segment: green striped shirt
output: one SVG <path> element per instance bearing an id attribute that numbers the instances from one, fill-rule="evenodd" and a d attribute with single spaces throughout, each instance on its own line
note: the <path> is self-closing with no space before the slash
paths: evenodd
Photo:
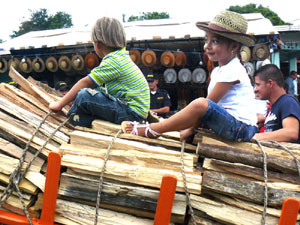
<path id="1" fill-rule="evenodd" d="M 93 69 L 88 76 L 99 86 L 105 85 L 107 93 L 117 98 L 126 102 L 130 108 L 143 118 L 146 119 L 150 108 L 150 93 L 148 84 L 143 74 L 139 68 L 131 59 L 128 52 L 124 47 L 123 49 L 112 52 L 106 55 L 102 60 L 99 66 Z"/>

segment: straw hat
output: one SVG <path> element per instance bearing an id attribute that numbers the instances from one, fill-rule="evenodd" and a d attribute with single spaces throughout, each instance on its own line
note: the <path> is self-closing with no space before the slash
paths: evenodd
<path id="1" fill-rule="evenodd" d="M 195 68 L 197 69 L 193 70 L 192 75 L 192 81 L 195 83 L 205 83 L 207 76 L 206 71 L 202 68 Z"/>
<path id="2" fill-rule="evenodd" d="M 192 75 L 190 69 L 186 68 L 182 68 L 184 69 L 180 69 L 178 73 L 178 77 L 179 81 L 183 83 L 190 82 L 191 80 Z"/>
<path id="3" fill-rule="evenodd" d="M 208 31 L 227 38 L 238 42 L 244 44 L 242 45 L 250 46 L 254 45 L 255 41 L 254 37 L 251 36 L 247 34 L 248 23 L 245 17 L 238 13 L 229 11 L 223 11 L 214 17 L 212 21 L 208 24 L 201 22 L 197 22 L 196 25 L 199 29 L 206 31 Z"/>
<path id="4" fill-rule="evenodd" d="M 20 70 L 25 73 L 29 73 L 32 72 L 32 67 L 31 60 L 28 58 L 23 58 L 20 63 L 19 66 L 20 66 Z"/>
<path id="5" fill-rule="evenodd" d="M 58 69 L 58 64 L 56 58 L 55 59 L 52 55 L 51 57 L 47 58 L 46 63 L 46 68 L 51 72 L 56 72 Z"/>
<path id="6" fill-rule="evenodd" d="M 163 76 L 164 74 L 164 79 L 166 83 L 175 83 L 177 79 L 177 74 L 175 70 L 176 69 L 170 68 L 169 68 L 165 70 Z"/>
<path id="7" fill-rule="evenodd" d="M 174 53 L 175 59 L 175 65 L 179 67 L 184 67 L 187 63 L 187 58 L 185 53 L 180 51 Z"/>
<path id="8" fill-rule="evenodd" d="M 143 64 L 147 67 L 151 67 L 155 65 L 156 61 L 156 56 L 155 52 L 150 50 L 147 50 L 143 52 L 142 55 L 141 59 Z"/>
<path id="9" fill-rule="evenodd" d="M 11 66 L 15 68 L 13 69 L 19 70 L 19 67 L 20 63 L 18 59 L 13 57 L 13 58 L 10 59 L 8 63 L 8 67 L 10 68 Z"/>
<path id="10" fill-rule="evenodd" d="M 141 59 L 141 55 L 139 50 L 131 50 L 130 49 L 129 54 L 133 62 L 137 65 L 139 64 Z"/>
<path id="11" fill-rule="evenodd" d="M 160 61 L 163 66 L 168 67 L 174 67 L 175 63 L 175 57 L 173 53 L 168 51 L 164 51 L 166 52 L 163 52 L 160 58 Z"/>
<path id="12" fill-rule="evenodd" d="M 71 61 L 69 57 L 65 56 L 61 56 L 58 61 L 58 65 L 60 69 L 66 72 L 70 71 L 72 67 L 71 65 Z"/>
<path id="13" fill-rule="evenodd" d="M 78 54 L 74 55 L 73 55 L 71 60 L 72 68 L 76 70 L 77 71 L 82 71 L 84 68 L 84 60 L 82 56 Z"/>
<path id="14" fill-rule="evenodd" d="M 242 46 L 240 50 L 241 60 L 244 62 L 249 62 L 251 58 L 251 52 L 250 48 L 246 46 Z"/>
<path id="15" fill-rule="evenodd" d="M 253 76 L 255 71 L 255 69 L 253 63 L 249 62 L 245 62 L 247 63 L 244 63 L 244 66 L 247 72 L 250 76 Z"/>
<path id="16" fill-rule="evenodd" d="M 45 69 L 45 64 L 42 58 L 38 57 L 36 57 L 32 62 L 32 67 L 35 72 L 43 72 Z"/>
<path id="17" fill-rule="evenodd" d="M 92 69 L 97 66 L 98 66 L 100 62 L 99 61 L 99 60 L 98 56 L 94 53 L 90 53 L 86 55 L 84 61 L 85 66 L 90 69 Z"/>
<path id="18" fill-rule="evenodd" d="M 4 58 L 0 58 L 0 73 L 2 73 L 6 72 L 8 68 L 8 64 L 6 59 Z"/>
<path id="19" fill-rule="evenodd" d="M 254 60 L 263 60 L 269 57 L 270 53 L 269 47 L 265 44 L 261 44 L 254 46 L 252 52 L 252 56 Z"/>

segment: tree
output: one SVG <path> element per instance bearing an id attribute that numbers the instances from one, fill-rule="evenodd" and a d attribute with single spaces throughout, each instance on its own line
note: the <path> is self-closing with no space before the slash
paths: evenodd
<path id="1" fill-rule="evenodd" d="M 233 11 L 239 13 L 261 13 L 264 17 L 269 19 L 274 26 L 281 25 L 285 25 L 286 23 L 274 12 L 268 8 L 266 8 L 261 5 L 257 6 L 256 4 L 251 3 L 244 6 L 230 6 L 228 10 L 231 11 Z"/>
<path id="2" fill-rule="evenodd" d="M 52 29 L 65 28 L 71 27 L 73 26 L 72 22 L 72 18 L 69 14 L 62 12 L 58 12 L 54 15 L 48 15 L 48 13 L 47 9 L 41 9 L 37 11 L 28 10 L 31 12 L 31 18 L 27 21 L 23 21 L 19 27 L 19 31 L 13 31 L 13 34 L 9 37 L 13 38 L 21 35 L 31 31 L 35 31 Z"/>
<path id="3" fill-rule="evenodd" d="M 156 12 L 146 12 L 148 13 L 142 12 L 140 16 L 135 16 L 133 15 L 129 17 L 128 22 L 135 21 L 149 20 L 156 19 L 163 19 L 170 18 L 169 14 L 166 12 L 160 12 L 162 13 Z"/>

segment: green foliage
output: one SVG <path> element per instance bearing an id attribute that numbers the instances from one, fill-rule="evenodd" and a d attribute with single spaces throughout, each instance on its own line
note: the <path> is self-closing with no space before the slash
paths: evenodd
<path id="1" fill-rule="evenodd" d="M 239 13 L 261 13 L 264 17 L 269 19 L 274 26 L 281 25 L 285 25 L 286 23 L 274 12 L 268 8 L 266 8 L 261 5 L 257 6 L 256 4 L 251 3 L 244 6 L 238 6 L 240 5 L 234 6 L 230 6 L 228 10 L 231 11 L 233 11 Z"/>
<path id="2" fill-rule="evenodd" d="M 13 35 L 10 35 L 11 38 L 16 37 L 31 31 L 47 30 L 50 29 L 68 28 L 73 26 L 72 22 L 72 18 L 69 14 L 62 12 L 58 12 L 54 15 L 48 15 L 48 13 L 47 9 L 41 9 L 37 11 L 33 11 L 29 10 L 31 13 L 31 18 L 27 21 L 22 21 L 18 31 L 13 31 Z"/>
<path id="3" fill-rule="evenodd" d="M 149 20 L 156 19 L 163 19 L 170 18 L 169 14 L 166 12 L 160 12 L 162 13 L 156 12 L 142 12 L 141 15 L 137 16 L 132 15 L 132 16 L 129 17 L 128 22 L 135 21 Z"/>

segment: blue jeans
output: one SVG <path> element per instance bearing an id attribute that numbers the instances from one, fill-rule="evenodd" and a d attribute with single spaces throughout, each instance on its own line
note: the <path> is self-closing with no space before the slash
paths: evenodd
<path id="1" fill-rule="evenodd" d="M 88 88 L 84 88 L 78 92 L 78 94 L 71 108 L 68 113 L 68 116 L 71 116 L 70 122 L 75 126 L 91 127 L 92 120 L 98 119 L 105 120 L 114 123 L 119 124 L 125 120 L 136 121 L 142 122 L 144 119 L 135 112 L 124 102 L 108 94 L 106 94 L 104 90 L 92 89 Z"/>
<path id="2" fill-rule="evenodd" d="M 258 132 L 258 128 L 256 126 L 248 125 L 238 120 L 230 114 L 222 107 L 218 105 L 214 102 L 208 99 L 209 106 L 207 110 L 201 119 L 202 123 L 213 131 L 218 135 L 223 138 L 230 140 L 241 142 L 242 141 L 250 141 L 254 134 Z"/>

